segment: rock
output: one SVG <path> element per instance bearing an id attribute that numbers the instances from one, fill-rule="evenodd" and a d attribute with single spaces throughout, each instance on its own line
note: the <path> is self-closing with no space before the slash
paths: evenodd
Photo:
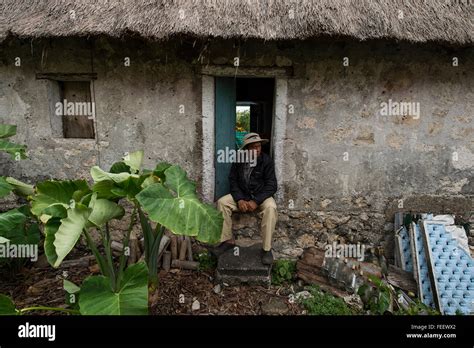
<path id="1" fill-rule="evenodd" d="M 329 199 L 324 199 L 324 200 L 320 202 L 320 204 L 322 208 L 325 208 L 331 203 L 333 202 Z"/>
<path id="2" fill-rule="evenodd" d="M 287 304 L 285 300 L 282 299 L 277 297 L 272 297 L 268 302 L 262 305 L 262 314 L 267 315 L 283 315 L 288 313 L 289 309 Z"/>
<path id="3" fill-rule="evenodd" d="M 298 245 L 299 246 L 303 248 L 309 247 L 310 246 L 314 246 L 315 242 L 315 237 L 312 235 L 308 234 L 304 234 L 300 236 L 299 236 L 296 241 Z"/>
<path id="4" fill-rule="evenodd" d="M 307 299 L 312 297 L 312 296 L 309 291 L 306 290 L 296 293 L 295 298 L 297 300 Z"/>
<path id="5" fill-rule="evenodd" d="M 318 222 L 314 222 L 311 224 L 311 228 L 315 230 L 321 230 L 325 227 L 324 226 L 322 223 Z"/>
<path id="6" fill-rule="evenodd" d="M 271 267 L 262 264 L 261 259 L 262 251 L 262 244 L 258 243 L 248 247 L 239 247 L 237 255 L 234 249 L 229 249 L 219 257 L 216 273 L 217 282 L 225 282 L 234 286 L 244 283 L 254 285 L 262 285 L 266 286 L 270 285 L 271 279 Z"/>
<path id="7" fill-rule="evenodd" d="M 196 311 L 200 309 L 200 302 L 198 300 L 194 300 L 192 304 L 192 311 Z"/>
<path id="8" fill-rule="evenodd" d="M 221 293 L 221 286 L 222 285 L 218 284 L 214 286 L 213 291 L 213 292 L 217 294 Z"/>
<path id="9" fill-rule="evenodd" d="M 324 221 L 324 226 L 329 229 L 333 229 L 337 227 L 337 225 L 332 219 L 328 219 Z"/>

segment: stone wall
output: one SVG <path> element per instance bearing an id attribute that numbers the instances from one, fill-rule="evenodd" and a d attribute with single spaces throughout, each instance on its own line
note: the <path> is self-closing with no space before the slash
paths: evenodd
<path id="1" fill-rule="evenodd" d="M 90 166 L 99 165 L 106 169 L 127 151 L 145 149 L 145 165 L 149 167 L 162 159 L 183 166 L 200 187 L 202 172 L 202 147 L 201 84 L 200 65 L 233 65 L 235 56 L 240 58 L 240 66 L 256 67 L 263 70 L 270 67 L 284 67 L 294 72 L 288 79 L 288 109 L 283 160 L 278 164 L 283 174 L 278 202 L 280 218 L 275 236 L 275 249 L 281 255 L 296 257 L 308 245 L 328 242 L 339 236 L 346 241 L 384 245 L 389 251 L 393 242 L 393 214 L 398 211 L 453 213 L 462 221 L 468 221 L 473 209 L 474 181 L 474 49 L 375 41 L 361 43 L 338 41 L 275 42 L 214 40 L 209 43 L 181 40 L 164 43 L 155 43 L 132 39 L 122 41 L 103 38 L 92 40 L 72 38 L 48 40 L 10 40 L 2 44 L 0 54 L 0 122 L 18 124 L 18 134 L 14 140 L 28 145 L 29 159 L 14 163 L 5 154 L 0 154 L 0 174 L 33 181 L 47 178 L 88 177 Z M 94 90 L 97 113 L 97 139 L 86 140 L 57 138 L 52 135 L 47 81 L 34 78 L 37 72 L 92 72 L 97 72 Z M 383 116 L 381 105 L 390 101 L 418 103 L 420 114 Z M 255 239 L 259 235 L 256 217 L 235 217 L 235 228 L 240 238 Z M 21 67 L 14 66 L 14 57 L 21 57 Z M 130 58 L 130 66 L 123 65 L 125 56 Z M 455 57 L 459 66 L 452 66 Z"/>

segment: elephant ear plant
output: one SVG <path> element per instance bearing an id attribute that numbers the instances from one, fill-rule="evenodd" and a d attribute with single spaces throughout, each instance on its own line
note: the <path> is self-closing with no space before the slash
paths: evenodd
<path id="1" fill-rule="evenodd" d="M 222 214 L 210 205 L 202 203 L 197 196 L 195 185 L 188 179 L 185 171 L 178 166 L 160 162 L 153 170 L 141 169 L 144 151 L 138 151 L 126 155 L 120 162 L 114 163 L 108 172 L 96 166 L 91 168 L 91 175 L 94 183 L 90 188 L 86 180 L 47 181 L 37 184 L 32 197 L 31 211 L 44 226 L 44 250 L 49 263 L 57 268 L 71 251 L 83 234 L 97 261 L 101 275 L 87 277 L 80 288 L 69 281 L 65 281 L 65 290 L 74 298 L 78 298 L 78 311 L 82 314 L 148 314 L 148 291 L 156 289 L 158 281 L 158 255 L 160 242 L 166 229 L 178 235 L 194 236 L 199 241 L 213 244 L 219 241 L 223 222 Z M 112 255 L 109 222 L 113 219 L 121 219 L 126 212 L 120 204 L 127 200 L 132 206 L 129 225 L 123 240 L 124 248 L 116 264 Z M 144 248 L 145 262 L 138 263 L 125 268 L 128 247 L 131 231 L 138 220 L 144 235 Z M 92 236 L 92 230 L 98 231 L 102 246 L 97 246 Z M 14 307 L 5 298 L 0 300 L 0 314 L 2 301 L 11 312 Z M 15 310 L 20 315 L 24 310 Z"/>
<path id="2" fill-rule="evenodd" d="M 90 171 L 95 183 L 92 189 L 101 197 L 117 201 L 123 198 L 127 199 L 133 206 L 131 219 L 134 223 L 137 214 L 141 225 L 144 237 L 144 247 L 145 261 L 148 267 L 149 282 L 152 287 L 156 287 L 158 279 L 157 261 L 160 244 L 165 228 L 178 235 L 192 236 L 202 242 L 213 244 L 219 242 L 223 220 L 222 215 L 212 206 L 201 202 L 196 194 L 195 184 L 188 179 L 185 171 L 178 166 L 163 162 L 158 164 L 153 170 L 141 169 L 143 154 L 142 150 L 126 155 L 121 162 L 115 163 L 108 173 L 97 167 L 93 167 Z M 128 245 L 129 232 L 123 245 Z M 151 222 L 155 222 L 157 227 L 153 228 Z"/>

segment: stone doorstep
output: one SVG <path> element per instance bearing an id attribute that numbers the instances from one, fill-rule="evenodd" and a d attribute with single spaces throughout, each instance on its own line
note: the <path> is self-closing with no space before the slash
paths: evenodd
<path id="1" fill-rule="evenodd" d="M 257 243 L 250 246 L 238 246 L 238 256 L 234 254 L 235 250 L 234 248 L 228 250 L 219 257 L 216 273 L 217 281 L 222 283 L 226 283 L 230 285 L 237 285 L 243 283 L 253 285 L 269 285 L 271 282 L 271 266 L 266 266 L 261 263 L 261 257 L 262 243 Z"/>

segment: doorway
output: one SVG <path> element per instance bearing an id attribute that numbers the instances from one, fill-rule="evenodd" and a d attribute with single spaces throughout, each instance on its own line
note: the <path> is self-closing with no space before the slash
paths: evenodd
<path id="1" fill-rule="evenodd" d="M 228 77 L 216 77 L 215 84 L 215 179 L 214 201 L 230 192 L 228 177 L 232 164 L 228 161 L 218 161 L 218 153 L 223 151 L 238 150 L 242 144 L 243 137 L 250 132 L 257 132 L 263 139 L 268 139 L 269 143 L 263 144 L 262 151 L 272 156 L 272 133 L 274 106 L 275 82 L 274 78 Z"/>

